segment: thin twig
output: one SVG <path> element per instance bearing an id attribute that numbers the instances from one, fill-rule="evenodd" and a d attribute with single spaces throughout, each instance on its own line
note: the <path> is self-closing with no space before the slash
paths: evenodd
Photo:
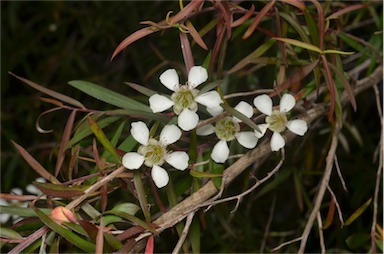
<path id="1" fill-rule="evenodd" d="M 302 238 L 303 237 L 300 237 L 293 239 L 289 241 L 283 243 L 271 250 L 273 252 L 274 252 L 280 249 L 285 246 L 301 240 Z"/>
<path id="2" fill-rule="evenodd" d="M 317 214 L 318 229 L 319 231 L 320 241 L 321 253 L 324 254 L 326 251 L 324 240 L 323 232 L 322 227 L 323 227 L 322 224 L 322 220 L 320 210 Z"/>
<path id="3" fill-rule="evenodd" d="M 80 196 L 71 202 L 66 206 L 67 209 L 71 209 L 77 206 L 78 205 L 88 197 L 95 191 L 108 182 L 112 180 L 125 170 L 125 168 L 124 166 L 120 166 L 122 167 L 118 168 L 110 174 L 102 178 L 97 182 L 84 191 L 84 195 Z"/>
<path id="4" fill-rule="evenodd" d="M 269 234 L 270 228 L 272 221 L 275 209 L 276 201 L 276 192 L 274 192 L 274 193 L 271 206 L 269 213 L 269 217 L 266 225 L 263 237 L 259 251 L 259 253 L 264 253 L 264 250 L 267 238 Z"/>
<path id="5" fill-rule="evenodd" d="M 285 156 L 284 149 L 281 150 L 282 155 L 281 159 L 274 169 L 270 171 L 267 175 L 267 176 L 262 179 L 257 181 L 252 187 L 245 191 L 237 195 L 229 197 L 214 201 L 209 201 L 202 203 L 204 204 L 199 205 L 199 207 L 210 206 L 216 205 L 221 203 L 230 201 L 236 199 L 237 199 L 237 201 L 236 206 L 232 212 L 236 211 L 242 198 L 250 193 L 258 187 L 269 179 L 279 170 L 283 163 Z"/>
<path id="6" fill-rule="evenodd" d="M 256 90 L 248 92 L 242 92 L 229 94 L 224 96 L 224 99 L 227 99 L 235 97 L 243 97 L 251 95 L 261 94 L 265 94 L 270 93 L 274 91 L 274 89 L 260 89 Z"/>
<path id="7" fill-rule="evenodd" d="M 179 253 L 180 250 L 188 234 L 190 226 L 192 222 L 195 212 L 192 212 L 187 216 L 186 223 L 179 239 L 172 253 L 173 254 Z"/>
<path id="8" fill-rule="evenodd" d="M 336 196 L 328 184 L 327 187 L 327 188 L 333 198 L 334 201 L 338 212 L 339 218 L 340 221 L 342 226 L 344 225 L 344 222 L 340 206 L 337 200 Z"/>
<path id="9" fill-rule="evenodd" d="M 326 161 L 326 166 L 324 176 L 321 183 L 320 188 L 317 195 L 313 209 L 307 222 L 304 230 L 302 236 L 300 247 L 298 253 L 304 253 L 308 237 L 312 228 L 313 224 L 321 205 L 331 174 L 334 162 L 335 155 L 338 144 L 338 138 L 340 131 L 340 127 L 338 123 L 336 123 L 335 126 L 330 147 L 329 150 Z"/>
<path id="10" fill-rule="evenodd" d="M 345 192 L 348 192 L 348 190 L 345 182 L 342 175 L 340 167 L 338 161 L 336 154 L 335 157 L 335 164 L 337 171 L 338 175 L 342 185 Z"/>
<path id="11" fill-rule="evenodd" d="M 373 209 L 373 216 L 371 230 L 371 251 L 372 253 L 376 253 L 376 233 L 375 235 L 376 229 L 377 218 L 378 204 L 378 196 L 380 187 L 381 179 L 382 181 L 381 175 L 383 168 L 383 118 L 381 105 L 378 87 L 376 86 L 373 87 L 375 94 L 377 109 L 381 124 L 381 135 L 379 145 L 380 149 L 379 158 L 379 164 L 376 176 L 376 180 L 374 196 Z"/>

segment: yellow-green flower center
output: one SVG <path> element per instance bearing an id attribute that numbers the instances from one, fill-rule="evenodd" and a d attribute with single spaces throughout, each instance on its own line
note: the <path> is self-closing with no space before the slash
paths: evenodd
<path id="1" fill-rule="evenodd" d="M 152 138 L 151 138 L 146 146 L 140 146 L 138 150 L 138 153 L 144 156 L 145 158 L 144 164 L 149 167 L 151 167 L 155 165 L 161 166 L 164 162 L 164 156 L 166 155 L 167 151 L 165 146 L 163 145 L 158 141 Z"/>
<path id="2" fill-rule="evenodd" d="M 240 130 L 240 126 L 238 122 L 237 122 L 231 117 L 228 116 L 219 120 L 218 120 L 215 126 L 215 131 L 218 138 L 222 140 L 230 141 L 234 139 L 235 138 L 235 134 Z"/>
<path id="3" fill-rule="evenodd" d="M 268 128 L 273 131 L 276 132 L 283 132 L 286 128 L 287 119 L 286 115 L 278 110 L 274 110 L 271 115 L 266 117 L 266 122 L 269 126 Z"/>
<path id="4" fill-rule="evenodd" d="M 174 111 L 177 115 L 180 114 L 183 109 L 187 108 L 193 111 L 197 111 L 197 104 L 195 101 L 195 97 L 197 96 L 198 90 L 196 89 L 190 89 L 187 85 L 183 85 L 176 91 L 172 94 L 171 98 L 174 103 Z"/>

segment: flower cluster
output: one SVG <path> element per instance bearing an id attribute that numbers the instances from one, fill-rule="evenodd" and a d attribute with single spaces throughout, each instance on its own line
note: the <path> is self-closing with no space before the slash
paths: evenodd
<path id="1" fill-rule="evenodd" d="M 218 141 L 214 146 L 211 153 L 211 157 L 217 164 L 226 162 L 230 154 L 228 143 L 236 139 L 239 144 L 248 149 L 253 149 L 257 144 L 259 139 L 263 137 L 268 129 L 273 132 L 270 145 L 272 151 L 277 151 L 285 146 L 285 141 L 281 133 L 287 129 L 298 135 L 303 136 L 309 128 L 304 120 L 288 120 L 290 111 L 294 108 L 296 101 L 292 95 L 284 94 L 281 98 L 279 106 L 274 108 L 271 97 L 264 94 L 254 98 L 253 103 L 257 110 L 266 115 L 264 123 L 258 124 L 258 130 L 241 131 L 241 125 L 242 121 L 234 116 L 225 116 L 216 121 L 215 125 L 207 124 L 195 130 L 198 135 L 205 136 L 215 133 Z M 160 75 L 160 82 L 167 88 L 173 92 L 171 96 L 155 94 L 148 99 L 151 110 L 155 113 L 162 112 L 172 107 L 174 112 L 177 116 L 177 125 L 184 131 L 189 131 L 195 129 L 199 121 L 198 104 L 205 106 L 207 111 L 214 116 L 219 115 L 224 109 L 220 106 L 223 102 L 220 95 L 217 91 L 200 92 L 197 87 L 208 80 L 208 74 L 205 68 L 196 65 L 189 70 L 188 81 L 184 84 L 179 84 L 179 77 L 175 69 L 168 69 Z M 183 171 L 189 166 L 189 155 L 183 151 L 170 151 L 167 147 L 180 139 L 183 132 L 175 125 L 166 125 L 162 130 L 158 139 L 150 136 L 150 132 L 145 123 L 139 121 L 131 123 L 131 135 L 140 145 L 136 152 L 128 152 L 123 156 L 122 163 L 128 169 L 132 170 L 139 169 L 143 164 L 151 169 L 151 176 L 158 189 L 166 186 L 169 181 L 169 175 L 162 165 L 166 162 L 174 168 Z M 251 120 L 255 109 L 248 103 L 242 100 L 233 108 Z"/>

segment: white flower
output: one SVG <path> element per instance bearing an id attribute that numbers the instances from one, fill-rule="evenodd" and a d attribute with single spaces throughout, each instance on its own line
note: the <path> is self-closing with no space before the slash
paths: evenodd
<path id="1" fill-rule="evenodd" d="M 216 135 L 220 140 L 214 147 L 211 154 L 211 158 L 217 163 L 224 163 L 228 159 L 230 151 L 227 142 L 236 139 L 244 147 L 250 149 L 254 148 L 258 142 L 258 138 L 253 131 L 240 132 L 240 127 L 239 123 L 241 120 L 235 117 L 230 117 L 228 116 L 221 119 L 216 122 L 215 127 L 212 125 L 206 125 L 196 130 L 198 135 L 208 135 L 216 132 Z M 242 113 L 249 118 L 251 118 L 253 114 L 253 110 L 252 106 L 245 102 L 242 101 L 234 108 L 238 111 Z"/>
<path id="2" fill-rule="evenodd" d="M 178 75 L 175 69 L 169 69 L 162 73 L 159 78 L 161 83 L 170 90 L 174 92 L 171 96 L 171 99 L 158 94 L 152 95 L 149 99 L 150 108 L 155 113 L 164 111 L 173 106 L 173 110 L 178 116 L 178 126 L 186 132 L 195 128 L 199 120 L 199 117 L 196 112 L 198 108 L 197 102 L 198 103 L 206 106 L 208 111 L 211 109 L 217 108 L 222 102 L 221 98 L 217 91 L 210 91 L 205 93 L 201 93 L 195 88 L 208 79 L 208 74 L 205 68 L 199 66 L 195 66 L 190 69 L 188 76 L 188 82 L 184 85 L 180 85 Z"/>
<path id="3" fill-rule="evenodd" d="M 263 114 L 267 115 L 265 119 L 266 123 L 258 126 L 262 130 L 262 134 L 254 132 L 258 137 L 263 136 L 268 127 L 273 133 L 271 140 L 271 151 L 277 151 L 285 146 L 285 141 L 280 133 L 284 131 L 287 128 L 292 132 L 298 135 L 303 136 L 306 132 L 308 128 L 307 123 L 303 120 L 298 119 L 289 121 L 288 122 L 286 114 L 294 107 L 296 103 L 295 99 L 292 95 L 288 94 L 283 95 L 280 101 L 279 110 L 273 110 L 272 105 L 272 99 L 266 94 L 257 96 L 254 100 L 254 104 L 257 109 Z"/>
<path id="4" fill-rule="evenodd" d="M 0 206 L 5 206 L 20 207 L 26 207 L 28 206 L 28 202 L 25 202 L 16 200 L 12 200 L 0 199 Z M 21 218 L 21 217 L 17 215 L 13 215 L 6 213 L 2 211 L 1 207 L 0 208 L 0 223 L 3 224 L 7 222 L 11 217 L 14 223 L 22 219 Z M 22 189 L 18 188 L 12 188 L 10 192 L 11 193 L 15 195 L 23 195 L 23 193 Z"/>
<path id="5" fill-rule="evenodd" d="M 169 144 L 172 144 L 181 138 L 181 130 L 175 125 L 166 125 L 163 129 L 160 134 L 159 140 L 149 137 L 149 130 L 145 123 L 140 121 L 131 123 L 131 134 L 135 140 L 141 144 L 137 152 L 128 152 L 123 156 L 122 161 L 124 167 L 131 170 L 140 168 L 144 164 L 149 167 L 151 167 L 151 175 L 153 180 L 158 188 L 162 188 L 168 184 L 169 178 L 168 174 L 165 169 L 160 167 L 166 162 L 178 170 L 184 170 L 188 167 L 189 155 L 185 152 L 170 152 L 166 149 Z"/>

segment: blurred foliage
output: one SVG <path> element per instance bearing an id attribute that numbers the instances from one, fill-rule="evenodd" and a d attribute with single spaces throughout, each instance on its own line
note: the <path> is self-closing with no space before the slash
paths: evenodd
<path id="1" fill-rule="evenodd" d="M 127 36 L 142 27 L 138 22 L 146 20 L 159 21 L 165 18 L 167 11 L 179 12 L 179 6 L 177 1 L 96 1 L 88 2 L 56 1 L 38 2 L 1 1 L 1 7 L 1 159 L 1 192 L 8 192 L 15 187 L 24 188 L 38 176 L 15 150 L 9 140 L 13 140 L 27 149 L 29 153 L 49 171 L 54 172 L 54 164 L 69 113 L 62 110 L 42 117 L 39 122 L 43 129 L 52 129 L 53 133 L 43 134 L 36 132 L 36 122 L 40 114 L 53 106 L 40 100 L 40 96 L 47 97 L 25 85 L 8 74 L 8 71 L 76 99 L 89 108 L 102 110 L 115 109 L 111 105 L 98 101 L 67 84 L 71 80 L 87 80 L 147 104 L 146 98 L 123 83 L 127 81 L 144 85 L 156 91 L 165 92 L 158 80 L 159 73 L 171 66 L 181 71 L 184 65 L 177 28 L 155 33 L 132 44 L 110 61 L 114 49 Z M 294 141 L 287 153 L 283 168 L 268 182 L 259 189 L 244 198 L 235 213 L 231 213 L 237 203 L 233 201 L 215 206 L 205 214 L 200 213 L 195 216 L 192 227 L 200 228 L 200 252 L 271 252 L 271 248 L 300 235 L 305 224 L 324 169 L 324 162 L 330 140 L 330 123 L 320 118 L 303 139 Z M 344 139 L 337 150 L 338 161 L 349 192 L 344 191 L 334 169 L 330 184 L 340 204 L 345 220 L 373 196 L 378 162 L 374 155 L 380 140 L 380 123 L 372 90 L 356 96 L 357 112 L 349 106 L 344 109 L 344 127 L 340 139 Z M 368 252 L 370 245 L 369 236 L 372 219 L 372 204 L 351 225 L 342 227 L 336 214 L 330 227 L 324 230 L 325 243 L 328 252 Z M 332 30 L 345 30 L 371 44 L 377 51 L 382 52 L 382 34 L 374 34 L 382 29 L 382 3 L 368 1 L 368 7 L 353 11 L 330 23 Z M 224 73 L 222 89 L 224 94 L 272 87 L 278 75 L 277 65 L 263 66 L 255 65 L 254 69 L 241 70 L 232 75 Z M 265 33 L 255 33 L 247 40 L 240 39 L 249 25 L 250 21 L 232 30 L 232 36 L 228 43 L 223 70 L 229 70 L 265 41 Z M 176 230 L 167 230 L 155 239 L 155 252 L 171 252 L 179 237 Z M 230 187 L 226 195 L 235 195 L 245 190 L 250 184 L 249 174 L 255 173 L 249 167 Z M 103 130 L 111 140 L 118 128 L 123 128 L 119 143 L 129 136 L 129 120 L 122 118 Z M 108 210 L 120 202 L 128 201 L 133 195 L 122 189 L 118 189 L 108 198 Z M 363 47 L 355 60 L 344 64 L 346 72 L 367 59 L 376 57 L 372 50 L 367 50 Z M 278 156 L 272 154 L 254 175 L 261 179 L 278 162 Z M 183 178 L 179 172 L 172 172 L 176 191 L 182 197 L 192 180 L 176 181 Z M 318 231 L 314 225 L 306 248 L 306 252 L 319 252 Z M 193 54 L 196 65 L 201 65 L 206 59 L 208 52 L 193 43 Z M 338 41 L 338 49 L 345 51 L 358 51 L 343 40 L 336 40 L 337 33 L 328 33 L 327 41 Z M 207 12 L 192 21 L 198 30 L 204 27 L 212 18 L 212 13 Z M 349 5 L 345 2 L 323 2 L 328 14 Z M 209 49 L 214 47 L 216 39 L 215 31 L 211 31 L 203 38 Z M 268 1 L 244 2 L 240 5 L 248 10 L 253 3 L 257 11 L 263 8 Z M 324 221 L 328 212 L 331 195 L 326 193 L 321 211 Z M 79 169 L 79 175 L 89 174 L 94 168 L 84 162 Z M 297 32 L 285 23 L 286 37 L 298 39 Z M 274 29 L 274 19 L 268 18 L 262 22 L 262 29 Z M 295 47 L 289 54 L 309 57 L 308 52 Z M 286 253 L 297 251 L 297 242 L 279 250 Z M 272 52 L 266 52 L 267 56 L 281 56 L 278 46 L 274 44 Z M 382 226 L 382 196 L 380 194 L 378 224 Z M 270 215 L 274 215 L 269 226 L 269 235 L 263 243 L 264 235 Z M 292 6 L 280 4 L 278 10 L 288 14 Z M 61 251 L 80 251 L 72 246 L 60 246 Z M 306 23 L 306 17 L 302 15 L 297 17 L 300 23 Z M 306 3 L 313 16 L 316 12 L 312 5 Z M 84 147 L 92 146 L 91 139 L 84 141 Z M 372 68 L 361 74 L 360 78 L 372 72 Z M 88 155 L 93 152 L 89 149 L 84 149 L 83 153 Z M 287 77 L 294 73 L 294 69 L 288 69 Z M 149 203 L 155 203 L 154 197 L 149 197 Z M 94 208 L 100 209 L 101 205 L 98 201 Z M 87 183 L 92 184 L 96 179 L 90 179 Z M 45 222 L 43 213 L 38 216 Z M 238 99 L 230 100 L 234 105 Z M 161 198 L 167 200 L 163 192 Z M 158 211 L 156 206 L 151 212 Z M 129 184 L 123 183 L 129 190 Z M 252 96 L 243 98 L 251 100 Z"/>

